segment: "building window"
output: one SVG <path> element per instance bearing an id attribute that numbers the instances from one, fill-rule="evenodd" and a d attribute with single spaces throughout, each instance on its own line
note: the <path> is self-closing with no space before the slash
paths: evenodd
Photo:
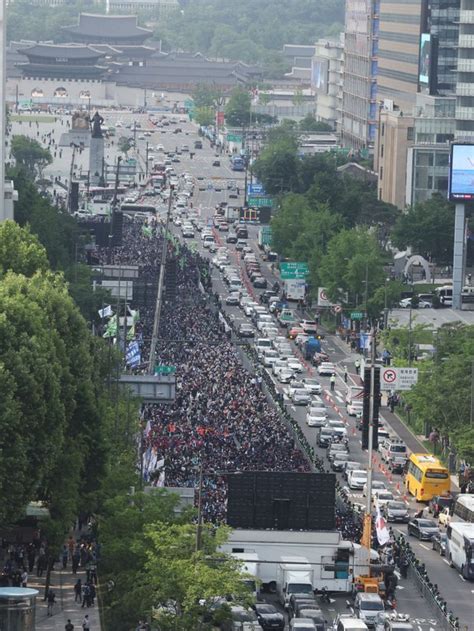
<path id="1" fill-rule="evenodd" d="M 380 167 L 380 175 L 379 179 L 382 180 L 383 180 L 383 167 Z"/>
<path id="2" fill-rule="evenodd" d="M 414 128 L 412 127 L 408 127 L 407 130 L 407 140 L 409 141 L 413 141 L 414 139 Z"/>
<path id="3" fill-rule="evenodd" d="M 382 123 L 381 130 L 381 135 L 383 138 L 385 131 L 385 125 L 386 124 Z"/>

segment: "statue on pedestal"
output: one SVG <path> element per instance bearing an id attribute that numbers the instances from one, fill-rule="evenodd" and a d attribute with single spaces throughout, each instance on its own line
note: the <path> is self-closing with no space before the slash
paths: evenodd
<path id="1" fill-rule="evenodd" d="M 92 130 L 92 138 L 103 138 L 102 130 L 101 128 L 101 124 L 103 124 L 104 120 L 102 116 L 96 111 L 95 115 L 90 119 Z"/>

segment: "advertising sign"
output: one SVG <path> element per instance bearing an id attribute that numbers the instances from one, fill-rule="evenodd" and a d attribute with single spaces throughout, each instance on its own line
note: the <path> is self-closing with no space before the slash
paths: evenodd
<path id="1" fill-rule="evenodd" d="M 449 183 L 449 197 L 451 201 L 462 200 L 469 200 L 474 199 L 474 145 L 470 144 L 459 144 L 453 143 L 451 147 L 450 172 Z"/>
<path id="2" fill-rule="evenodd" d="M 420 50 L 419 73 L 419 80 L 420 84 L 428 85 L 429 81 L 431 58 L 431 35 L 427 33 L 422 33 L 420 41 Z"/>
<path id="3" fill-rule="evenodd" d="M 418 369 L 409 367 L 404 368 L 398 367 L 383 367 L 381 370 L 381 374 L 380 381 L 382 390 L 409 390 L 418 382 Z"/>
<path id="4" fill-rule="evenodd" d="M 311 62 L 311 86 L 316 92 L 324 94 L 328 94 L 328 80 L 329 70 L 328 61 L 324 59 L 315 57 Z"/>

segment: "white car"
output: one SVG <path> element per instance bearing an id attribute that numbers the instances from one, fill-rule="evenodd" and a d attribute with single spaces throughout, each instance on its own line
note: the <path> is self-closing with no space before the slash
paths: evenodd
<path id="1" fill-rule="evenodd" d="M 358 469 L 353 470 L 349 471 L 348 476 L 348 485 L 351 490 L 357 489 L 363 489 L 363 488 L 367 481 L 367 472 L 364 470 Z"/>
<path id="2" fill-rule="evenodd" d="M 271 339 L 273 339 L 277 336 L 279 332 L 277 328 L 270 326 L 266 326 L 262 331 L 263 334 L 267 337 Z"/>
<path id="3" fill-rule="evenodd" d="M 406 298 L 401 300 L 400 299 L 399 306 L 402 308 L 410 308 L 412 305 L 412 298 Z M 432 304 L 424 300 L 420 299 L 418 302 L 418 308 L 432 308 Z"/>
<path id="4" fill-rule="evenodd" d="M 317 333 L 317 322 L 313 320 L 306 320 L 306 319 L 301 321 L 300 325 L 303 329 L 306 334 L 308 334 Z"/>
<path id="5" fill-rule="evenodd" d="M 372 490 L 372 502 L 379 505 L 381 507 L 385 505 L 389 502 L 395 499 L 393 495 L 390 491 L 381 489 L 377 490 Z"/>
<path id="6" fill-rule="evenodd" d="M 304 382 L 305 386 L 311 394 L 319 395 L 322 391 L 322 388 L 319 382 L 315 379 L 309 378 L 307 378 L 302 381 Z"/>
<path id="7" fill-rule="evenodd" d="M 277 375 L 280 370 L 289 368 L 286 359 L 279 358 L 274 364 L 273 363 L 272 370 L 273 374 Z"/>
<path id="8" fill-rule="evenodd" d="M 330 376 L 336 372 L 336 368 L 334 364 L 329 362 L 322 362 L 317 368 L 318 374 L 321 375 L 326 376 Z"/>
<path id="9" fill-rule="evenodd" d="M 325 406 L 323 405 L 316 405 L 312 402 L 311 402 L 308 410 L 308 414 L 315 414 L 323 416 L 327 421 L 328 415 L 327 410 Z"/>
<path id="10" fill-rule="evenodd" d="M 362 415 L 363 411 L 363 402 L 361 401 L 354 401 L 354 400 L 349 404 L 347 406 L 347 415 L 357 417 Z"/>
<path id="11" fill-rule="evenodd" d="M 295 375 L 293 371 L 290 369 L 284 367 L 277 371 L 277 377 L 280 383 L 289 383 L 294 379 Z"/>
<path id="12" fill-rule="evenodd" d="M 231 292 L 225 299 L 225 303 L 228 305 L 232 306 L 236 306 L 239 304 L 240 296 L 238 292 Z"/>
<path id="13" fill-rule="evenodd" d="M 372 492 L 379 491 L 386 491 L 387 489 L 385 484 L 383 481 L 373 480 L 372 481 Z M 367 492 L 367 484 L 365 484 L 363 488 L 363 495 L 366 496 Z"/>
<path id="14" fill-rule="evenodd" d="M 278 353 L 272 349 L 266 349 L 263 355 L 263 357 L 262 362 L 265 367 L 271 367 L 274 361 L 278 360 Z"/>
<path id="15" fill-rule="evenodd" d="M 287 361 L 288 361 L 288 365 L 291 369 L 300 374 L 304 372 L 304 368 L 300 361 L 296 358 L 293 358 L 289 357 Z M 310 394 L 312 393 L 309 390 Z"/>
<path id="16" fill-rule="evenodd" d="M 257 306 L 256 303 L 252 302 L 249 302 L 243 306 L 243 308 L 245 315 L 249 317 L 252 315 L 254 307 Z"/>
<path id="17" fill-rule="evenodd" d="M 306 419 L 307 425 L 310 427 L 322 427 L 325 425 L 327 416 L 324 410 L 321 410 L 309 410 Z"/>

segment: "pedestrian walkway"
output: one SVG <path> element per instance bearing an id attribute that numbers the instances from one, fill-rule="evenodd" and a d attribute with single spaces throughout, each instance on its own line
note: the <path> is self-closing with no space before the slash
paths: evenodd
<path id="1" fill-rule="evenodd" d="M 82 623 L 86 614 L 89 616 L 90 626 L 90 631 L 101 631 L 98 602 L 96 597 L 95 606 L 82 608 L 81 603 L 75 603 L 74 585 L 79 577 L 84 584 L 86 580 L 86 571 L 80 568 L 76 574 L 72 574 L 71 563 L 70 559 L 66 569 L 62 570 L 62 564 L 58 561 L 55 565 L 55 569 L 51 575 L 51 586 L 57 595 L 52 616 L 47 616 L 47 603 L 44 599 L 45 574 L 42 578 L 31 576 L 28 582 L 28 587 L 38 589 L 40 593 L 37 600 L 36 617 L 36 631 L 63 631 L 69 618 L 74 626 L 74 631 L 82 631 Z"/>

